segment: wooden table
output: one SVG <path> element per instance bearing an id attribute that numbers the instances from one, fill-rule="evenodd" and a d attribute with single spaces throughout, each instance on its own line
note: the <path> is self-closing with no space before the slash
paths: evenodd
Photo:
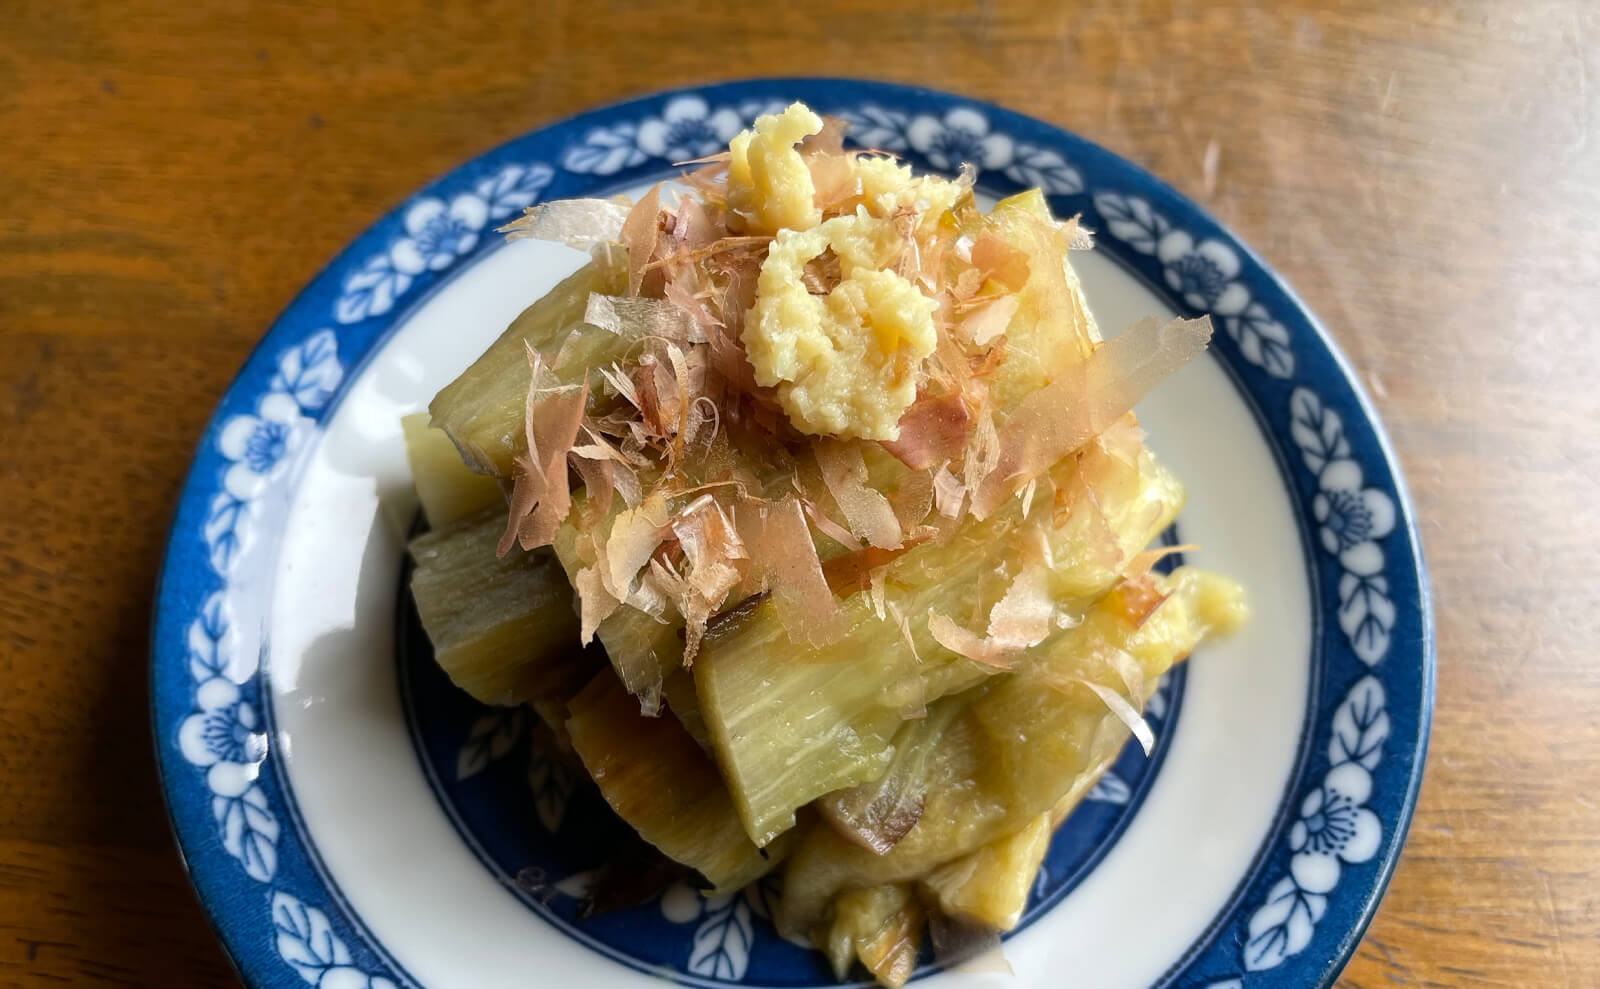
<path id="1" fill-rule="evenodd" d="M 1231 225 L 1287 276 L 1338 338 L 1385 416 L 1416 496 L 1438 601 L 1438 708 L 1422 803 L 1392 889 L 1345 979 L 1348 985 L 1598 985 L 1600 965 L 1600 561 L 1600 330 L 1600 9 L 1572 3 L 1325 4 L 912 2 L 860 14 L 848 0 L 745 4 L 497 2 L 447 12 L 435 3 L 98 3 L 15 0 L 0 9 L 0 843 L 0 984 L 92 983 L 221 986 L 235 983 L 180 870 L 159 802 L 148 734 L 145 643 L 152 588 L 176 494 L 204 419 L 262 330 L 330 255 L 426 179 L 515 134 L 581 108 L 654 88 L 752 73 L 864 74 L 958 90 L 1062 124 L 1151 168 Z"/>

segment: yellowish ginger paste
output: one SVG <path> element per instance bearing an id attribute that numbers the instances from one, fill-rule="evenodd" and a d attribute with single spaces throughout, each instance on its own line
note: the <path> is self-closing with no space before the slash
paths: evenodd
<path id="1" fill-rule="evenodd" d="M 808 231 L 783 230 L 775 237 L 759 276 L 756 304 L 745 321 L 744 344 L 758 384 L 777 387 L 778 401 L 795 427 L 807 434 L 878 440 L 898 439 L 900 418 L 915 399 L 918 368 L 935 347 L 934 302 L 904 278 L 880 268 L 879 259 L 894 247 L 895 235 L 889 222 L 863 214 L 834 218 Z M 802 278 L 805 264 L 831 247 L 840 260 L 841 282 L 827 296 L 811 296 Z"/>
<path id="2" fill-rule="evenodd" d="M 756 302 L 745 323 L 743 343 L 759 384 L 777 389 L 778 400 L 793 425 L 803 433 L 878 440 L 897 440 L 899 419 L 915 400 L 920 365 L 936 348 L 935 301 L 891 269 L 903 244 L 887 217 L 899 211 L 914 210 L 920 225 L 938 221 L 964 193 L 960 185 L 938 178 L 913 178 L 910 168 L 885 158 L 859 157 L 851 163 L 862 203 L 855 213 L 821 222 L 810 170 L 796 145 L 822 128 L 822 119 L 798 102 L 781 113 L 759 117 L 754 128 L 735 137 L 730 146 L 729 180 L 730 201 L 752 230 L 776 234 L 759 276 Z M 803 279 L 805 265 L 831 248 L 839 260 L 841 280 L 826 296 L 811 295 Z"/>
<path id="3" fill-rule="evenodd" d="M 796 146 L 806 137 L 819 132 L 822 127 L 822 118 L 797 101 L 779 114 L 762 115 L 756 120 L 754 131 L 743 131 L 730 141 L 728 185 L 731 205 L 746 218 L 751 233 L 775 233 L 783 229 L 807 229 L 818 224 L 822 215 L 814 200 L 815 188 L 809 169 Z"/>

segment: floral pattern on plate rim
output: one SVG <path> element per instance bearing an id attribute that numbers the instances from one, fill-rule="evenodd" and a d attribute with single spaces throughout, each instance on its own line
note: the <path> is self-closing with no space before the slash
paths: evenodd
<path id="1" fill-rule="evenodd" d="M 1382 844 L 1383 824 L 1365 805 L 1372 792 L 1371 770 L 1377 767 L 1390 726 L 1381 681 L 1369 674 L 1354 683 L 1327 726 L 1329 768 L 1321 784 L 1306 795 L 1287 839 L 1292 855 L 1288 874 L 1278 881 L 1248 919 L 1242 961 L 1247 972 L 1273 968 L 1308 945 L 1345 866 L 1369 862 Z M 1337 607 L 1339 624 L 1356 656 L 1370 668 L 1385 658 L 1396 614 L 1389 596 L 1380 540 L 1395 529 L 1395 502 L 1385 491 L 1365 486 L 1339 413 L 1327 408 L 1313 389 L 1298 385 L 1290 398 L 1290 431 L 1305 466 L 1319 485 L 1310 505 L 1322 547 L 1341 565 Z M 1094 196 L 1094 205 L 1106 222 L 1108 233 L 1141 254 L 1154 255 L 1162 264 L 1164 282 L 1193 309 L 1219 316 L 1244 358 L 1274 377 L 1290 378 L 1295 364 L 1287 331 L 1267 314 L 1240 279 L 1241 261 L 1235 249 L 1215 239 L 1197 241 L 1140 198 L 1108 192 Z M 1237 978 L 1221 985 L 1244 985 Z"/>
<path id="2" fill-rule="evenodd" d="M 335 330 L 323 328 L 278 355 L 277 370 L 252 412 L 233 415 L 219 426 L 214 443 L 226 466 L 199 534 L 221 586 L 209 594 L 188 628 L 188 669 L 194 681 L 193 707 L 172 744 L 206 781 L 220 844 L 251 879 L 268 885 L 277 954 L 310 985 L 394 989 L 389 977 L 359 969 L 325 913 L 274 883 L 281 828 L 263 788 L 267 741 L 253 703 L 258 661 L 234 650 L 227 578 L 251 538 L 256 505 L 264 492 L 281 481 L 344 379 Z M 1247 973 L 1275 967 L 1307 946 L 1345 867 L 1368 862 L 1382 844 L 1383 823 L 1366 805 L 1389 728 L 1383 685 L 1370 673 L 1354 683 L 1322 732 L 1327 738 L 1329 767 L 1320 784 L 1306 793 L 1287 837 L 1291 866 L 1249 918 L 1241 961 Z M 1389 595 L 1381 541 L 1397 524 L 1394 497 L 1367 485 L 1340 418 L 1309 386 L 1295 387 L 1288 410 L 1292 435 L 1318 487 L 1310 505 L 1322 546 L 1342 567 L 1335 611 L 1355 656 L 1374 667 L 1386 656 L 1397 610 Z M 345 326 L 388 314 L 422 274 L 447 270 L 482 246 L 486 226 L 534 203 L 558 171 L 548 163 L 511 164 L 451 196 L 418 196 L 403 210 L 402 235 L 347 274 L 330 316 Z M 1296 364 L 1289 332 L 1245 286 L 1239 252 L 1219 239 L 1196 237 L 1168 220 L 1143 197 L 1103 191 L 1091 198 L 1109 236 L 1159 261 L 1166 286 L 1193 310 L 1215 315 L 1244 358 L 1273 378 L 1292 379 Z M 993 128 L 983 108 L 957 104 L 942 114 L 914 113 L 866 103 L 830 111 L 852 124 L 852 139 L 864 147 L 919 155 L 932 167 L 948 171 L 964 161 L 1056 196 L 1084 194 L 1082 174 L 1057 151 L 1019 140 Z M 715 106 L 703 96 L 687 92 L 668 99 L 657 114 L 591 129 L 560 156 L 560 167 L 571 173 L 606 176 L 647 163 L 667 164 L 712 152 L 759 114 L 782 108 L 782 100 L 756 100 Z M 738 980 L 752 940 L 749 916 L 762 910 L 770 891 L 697 904 L 702 921 L 692 940 L 690 968 L 699 957 L 706 975 Z M 533 760 L 529 785 L 553 791 L 549 812 L 557 823 L 570 786 Z M 498 723 L 474 738 L 488 760 L 505 752 Z M 1090 798 L 1116 803 L 1116 781 L 1105 781 Z M 1209 989 L 1235 989 L 1247 983 L 1244 976 L 1212 981 Z M 476 759 L 463 749 L 460 773 L 469 774 Z"/>

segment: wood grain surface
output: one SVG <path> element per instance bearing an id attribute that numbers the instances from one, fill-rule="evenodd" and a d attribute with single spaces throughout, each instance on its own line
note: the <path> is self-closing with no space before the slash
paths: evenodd
<path id="1" fill-rule="evenodd" d="M 1419 811 L 1391 890 L 1343 982 L 1350 986 L 1600 986 L 1600 511 L 1600 329 L 1600 9 L 1588 3 L 956 3 L 949 0 L 719 4 L 608 2 L 98 3 L 15 0 L 0 6 L 0 985 L 234 986 L 234 978 L 186 884 L 158 799 L 147 719 L 147 637 L 152 588 L 175 498 L 203 423 L 241 361 L 279 311 L 332 254 L 428 178 L 520 132 L 597 103 L 667 86 L 754 74 L 855 74 L 930 85 L 1007 105 L 1072 129 L 1156 171 L 1233 227 L 1289 279 L 1344 346 L 1388 424 L 1417 501 L 1437 599 L 1439 676 L 1432 748 Z"/>

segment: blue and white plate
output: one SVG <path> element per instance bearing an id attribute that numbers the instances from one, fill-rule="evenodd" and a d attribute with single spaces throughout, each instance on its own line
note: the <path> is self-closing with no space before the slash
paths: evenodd
<path id="1" fill-rule="evenodd" d="M 1051 125 L 957 96 L 879 83 L 814 79 L 740 82 L 661 94 L 585 113 L 514 140 L 435 180 L 345 249 L 288 308 L 238 375 L 207 429 L 182 494 L 159 588 L 152 645 L 153 724 L 167 801 L 195 888 L 250 987 L 416 987 L 651 986 L 661 977 L 696 986 L 831 984 L 820 956 L 776 937 L 766 921 L 771 885 L 708 901 L 684 887 L 623 913 L 577 920 L 578 896 L 618 844 L 591 790 L 530 748 L 524 715 L 479 708 L 435 671 L 397 594 L 405 535 L 415 510 L 398 426 L 581 258 L 539 241 L 504 245 L 492 229 L 537 200 L 635 191 L 674 172 L 671 163 L 712 153 L 755 117 L 797 98 L 851 122 L 853 140 L 945 173 L 972 161 L 985 197 L 1041 186 L 1059 215 L 1082 214 L 1099 247 L 1076 262 L 1101 326 L 1114 329 L 1147 315 L 1211 313 L 1219 329 L 1209 355 L 1186 368 L 1138 409 L 1152 444 L 1190 488 L 1180 535 L 1203 546 L 1190 560 L 1244 581 L 1255 620 L 1236 638 L 1197 653 L 1150 705 L 1160 744 L 1149 758 L 1130 748 L 1058 833 L 1022 927 L 1006 943 L 1020 985 L 1239 987 L 1328 986 L 1354 949 L 1395 866 L 1420 781 L 1433 692 L 1433 626 L 1414 519 L 1386 439 L 1344 360 L 1296 297 L 1251 251 L 1188 200 L 1130 163 Z M 920 973 L 944 986 L 999 977 L 935 970 Z"/>

